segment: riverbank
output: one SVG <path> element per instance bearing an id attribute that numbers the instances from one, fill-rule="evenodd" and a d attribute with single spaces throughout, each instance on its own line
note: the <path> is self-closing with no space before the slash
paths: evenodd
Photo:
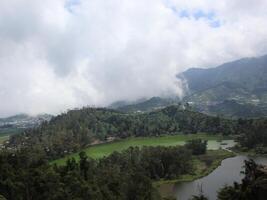
<path id="1" fill-rule="evenodd" d="M 259 148 L 253 149 L 242 148 L 238 146 L 233 146 L 235 147 L 231 147 L 230 150 L 235 153 L 239 155 L 251 156 L 255 157 L 253 156 L 267 156 L 267 149 L 265 146 L 264 149 Z"/>
<path id="2" fill-rule="evenodd" d="M 170 194 L 173 194 L 173 188 L 176 183 L 193 181 L 208 175 L 209 174 L 219 166 L 223 160 L 230 157 L 234 157 L 236 154 L 232 152 L 225 150 L 222 149 L 218 150 L 208 150 L 206 154 L 204 155 L 195 156 L 193 161 L 194 169 L 191 174 L 182 175 L 182 176 L 177 179 L 171 180 L 161 180 L 154 182 L 154 185 L 158 190 L 163 198 L 170 197 Z"/>

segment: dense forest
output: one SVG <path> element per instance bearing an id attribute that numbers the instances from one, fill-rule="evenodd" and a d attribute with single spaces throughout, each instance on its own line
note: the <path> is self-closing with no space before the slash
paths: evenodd
<path id="1" fill-rule="evenodd" d="M 90 158 L 83 152 L 79 153 L 80 160 L 69 159 L 64 166 L 50 165 L 49 160 L 77 151 L 95 142 L 107 142 L 110 138 L 117 139 L 129 137 L 135 137 L 158 136 L 162 134 L 182 134 L 202 132 L 213 134 L 236 135 L 241 147 L 249 149 L 256 148 L 262 151 L 266 148 L 266 119 L 232 120 L 209 116 L 176 106 L 171 106 L 163 109 L 147 113 L 125 113 L 103 108 L 84 108 L 80 110 L 73 110 L 53 118 L 49 122 L 45 122 L 36 128 L 27 130 L 22 134 L 12 136 L 0 153 L 0 194 L 7 199 L 25 200 L 46 199 L 50 200 L 71 199 L 79 200 L 86 199 L 106 199 L 153 200 L 160 199 L 160 195 L 153 186 L 152 181 L 163 179 L 175 179 L 182 175 L 194 172 L 193 157 L 202 154 L 206 153 L 207 141 L 197 140 L 190 140 L 182 147 L 131 147 L 121 152 L 114 152 L 109 156 L 96 160 Z M 219 198 L 224 199 L 225 191 L 237 191 L 232 188 L 243 188 L 242 184 L 227 187 L 220 191 Z"/>
<path id="2" fill-rule="evenodd" d="M 80 110 L 71 110 L 56 117 L 52 118 L 50 122 L 45 122 L 38 127 L 24 131 L 23 134 L 13 135 L 5 146 L 8 149 L 19 149 L 23 148 L 36 149 L 44 154 L 50 159 L 58 158 L 71 153 L 76 152 L 85 147 L 91 144 L 110 141 L 116 139 L 122 139 L 128 137 L 138 137 L 157 136 L 165 134 L 173 134 L 205 132 L 211 134 L 238 135 L 242 137 L 237 138 L 242 147 L 249 148 L 257 147 L 258 151 L 264 151 L 267 144 L 267 134 L 265 134 L 267 129 L 267 119 L 246 119 L 233 120 L 210 116 L 177 106 L 170 106 L 163 109 L 145 113 L 122 113 L 118 111 L 102 108 L 84 108 Z"/>
<path id="3" fill-rule="evenodd" d="M 152 184 L 152 180 L 165 179 L 173 179 L 185 174 L 189 173 L 193 170 L 192 157 L 192 150 L 198 145 L 191 145 L 190 148 L 178 146 L 174 147 L 143 147 L 145 148 L 131 147 L 121 152 L 115 152 L 108 156 L 98 160 L 90 159 L 83 151 L 79 155 L 79 162 L 74 159 L 69 159 L 64 166 L 50 165 L 42 154 L 25 150 L 16 151 L 16 153 L 4 152 L 0 153 L 0 194 L 9 200 L 63 200 L 86 200 L 90 199 L 105 200 L 153 200 L 160 199 L 160 196 Z M 203 148 L 206 148 L 206 144 L 202 142 Z"/>
<path id="4" fill-rule="evenodd" d="M 69 200 L 86 200 L 90 199 L 105 200 L 160 200 L 161 196 L 153 185 L 153 181 L 161 179 L 175 179 L 183 175 L 194 172 L 194 155 L 205 154 L 207 145 L 205 141 L 197 140 L 187 141 L 186 146 L 166 147 L 131 147 L 121 152 L 114 152 L 108 156 L 97 160 L 89 158 L 84 152 L 80 152 L 78 162 L 73 158 L 68 159 L 63 166 L 52 165 L 48 163 L 45 157 L 41 154 L 24 149 L 20 150 L 15 153 L 6 151 L 0 152 L 0 199 L 3 200 L 60 200 L 64 199 Z M 236 183 L 232 186 L 224 186 L 218 193 L 218 200 L 262 200 L 266 197 L 267 191 L 266 183 L 267 171 L 263 166 L 257 165 L 254 161 L 250 160 L 245 162 L 245 176 L 241 183 Z M 202 193 L 200 196 L 192 196 L 194 200 L 207 199 Z"/>
<path id="5" fill-rule="evenodd" d="M 42 150 L 49 158 L 54 159 L 79 150 L 92 143 L 103 142 L 110 140 L 110 138 L 117 139 L 129 137 L 150 136 L 157 136 L 165 134 L 191 133 L 204 132 L 212 134 L 222 133 L 226 135 L 233 134 L 236 132 L 236 122 L 226 119 L 222 119 L 218 117 L 212 117 L 187 109 L 183 109 L 178 106 L 171 106 L 166 108 L 148 113 L 136 114 L 123 113 L 105 108 L 84 108 L 80 110 L 72 110 L 66 113 L 53 118 L 52 118 L 50 122 L 46 122 L 37 128 L 25 130 L 23 134 L 12 136 L 9 142 L 6 146 L 13 149 L 28 148 L 34 148 Z"/>
<path id="6" fill-rule="evenodd" d="M 238 120 L 238 127 L 240 134 L 237 139 L 241 148 L 244 151 L 249 150 L 253 150 L 256 152 L 254 153 L 262 154 L 266 154 L 267 152 L 267 119 L 265 118 L 260 118 L 258 119 L 251 119 L 247 120 L 241 119 Z"/>

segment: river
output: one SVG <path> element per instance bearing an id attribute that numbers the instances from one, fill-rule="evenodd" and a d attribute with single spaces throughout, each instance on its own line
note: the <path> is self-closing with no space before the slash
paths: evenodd
<path id="1" fill-rule="evenodd" d="M 251 158 L 255 160 L 256 163 L 263 164 L 267 165 L 267 157 L 251 157 L 240 155 L 234 157 L 223 160 L 220 166 L 207 176 L 191 182 L 178 183 L 174 186 L 173 191 L 175 195 L 177 200 L 186 200 L 190 199 L 194 195 L 198 195 L 201 189 L 205 195 L 211 200 L 216 200 L 217 192 L 222 187 L 227 184 L 232 185 L 235 181 L 240 182 L 244 175 L 240 173 L 244 164 L 244 160 L 247 160 Z M 228 145 L 229 147 L 229 142 Z"/>

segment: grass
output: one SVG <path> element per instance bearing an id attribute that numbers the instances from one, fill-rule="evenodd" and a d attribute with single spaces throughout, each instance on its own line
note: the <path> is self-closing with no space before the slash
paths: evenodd
<path id="1" fill-rule="evenodd" d="M 193 161 L 194 169 L 192 173 L 190 174 L 186 174 L 181 176 L 177 179 L 171 180 L 161 180 L 154 182 L 154 186 L 158 189 L 162 197 L 169 197 L 172 192 L 172 191 L 174 184 L 181 182 L 186 182 L 193 181 L 208 175 L 209 174 L 219 166 L 224 159 L 235 156 L 235 153 L 220 149 L 221 150 L 209 150 L 205 155 L 195 156 Z"/>
<path id="2" fill-rule="evenodd" d="M 7 135 L 3 136 L 0 136 L 0 143 L 1 145 L 4 141 L 8 140 L 9 136 Z"/>
<path id="3" fill-rule="evenodd" d="M 9 128 L 0 128 L 0 137 L 6 135 L 10 135 L 19 133 L 23 131 L 25 129 L 20 128 L 16 128 L 13 127 Z"/>
<path id="4" fill-rule="evenodd" d="M 115 151 L 121 151 L 131 146 L 159 146 L 157 145 L 167 146 L 184 145 L 187 140 L 195 139 L 197 138 L 201 139 L 208 140 L 208 149 L 217 149 L 215 143 L 222 140 L 229 139 L 219 135 L 210 135 L 202 133 L 198 134 L 182 135 L 184 134 L 169 136 L 171 135 L 167 135 L 158 137 L 132 138 L 125 139 L 108 143 L 100 144 L 89 147 L 83 150 L 91 157 L 97 159 L 106 156 Z M 220 165 L 221 161 L 226 158 L 234 156 L 235 154 L 231 152 L 224 150 L 220 149 L 218 150 L 208 150 L 206 154 L 198 156 L 194 156 L 193 161 L 193 170 L 190 174 L 186 174 L 181 176 L 177 179 L 171 180 L 161 180 L 154 182 L 154 186 L 158 189 L 162 197 L 168 197 L 172 192 L 173 185 L 178 182 L 192 181 L 208 175 L 209 174 Z M 66 160 L 71 157 L 78 158 L 78 152 L 61 159 L 51 162 L 56 164 L 61 165 L 65 164 Z"/>
<path id="5" fill-rule="evenodd" d="M 131 146 L 140 146 L 138 147 L 147 146 L 159 146 L 157 145 L 167 146 L 184 145 L 187 140 L 199 138 L 211 141 L 215 141 L 219 140 L 224 139 L 222 136 L 218 135 L 210 135 L 202 133 L 198 134 L 192 134 L 186 135 L 182 134 L 176 135 L 169 136 L 171 135 L 166 135 L 158 137 L 146 137 L 130 138 L 112 142 L 110 143 L 99 144 L 97 145 L 91 146 L 85 149 L 83 149 L 87 154 L 89 156 L 96 159 L 106 156 L 110 154 L 115 151 L 121 151 Z M 57 164 L 60 165 L 64 164 L 67 159 L 71 157 L 78 158 L 78 153 L 75 153 L 61 159 L 56 160 L 52 162 Z"/>
<path id="6" fill-rule="evenodd" d="M 266 158 L 267 154 L 267 149 L 266 147 L 262 147 L 263 149 L 263 151 L 259 151 L 261 150 L 256 148 L 249 149 L 245 147 L 235 146 L 231 148 L 230 147 L 231 151 L 232 151 L 236 153 L 236 154 L 250 156 L 265 156 Z"/>
<path id="7" fill-rule="evenodd" d="M 9 135 L 10 136 L 14 134 L 20 133 L 23 129 L 15 128 L 0 128 L 0 144 L 1 144 L 5 141 L 9 139 Z"/>

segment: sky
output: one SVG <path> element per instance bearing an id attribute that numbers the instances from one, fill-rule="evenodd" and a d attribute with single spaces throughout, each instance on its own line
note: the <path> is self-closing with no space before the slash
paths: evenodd
<path id="1" fill-rule="evenodd" d="M 0 117 L 4 117 L 19 113 L 26 113 L 34 115 L 40 113 L 58 114 L 72 108 L 87 106 L 104 106 L 119 100 L 134 100 L 145 97 L 174 95 L 183 97 L 182 81 L 175 78 L 176 74 L 192 67 L 208 68 L 230 61 L 244 57 L 252 57 L 267 54 L 267 0 L 157 0 L 27 0 L 0 0 Z"/>

